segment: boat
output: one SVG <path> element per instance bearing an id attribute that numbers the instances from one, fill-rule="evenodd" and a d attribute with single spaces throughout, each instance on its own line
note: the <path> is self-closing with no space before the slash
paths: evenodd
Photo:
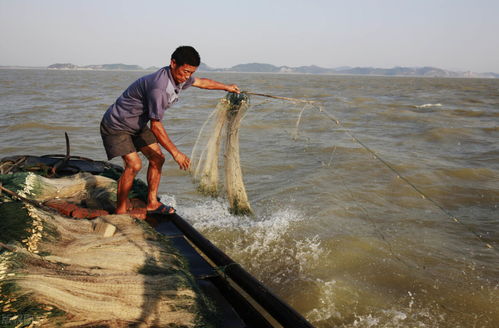
<path id="1" fill-rule="evenodd" d="M 0 267 L 2 303 L 6 322 L 16 325 L 37 323 L 43 326 L 89 326 L 128 327 L 131 323 L 139 326 L 226 327 L 313 327 L 306 319 L 217 247 L 178 214 L 145 215 L 146 184 L 136 178 L 131 194 L 132 213 L 136 214 L 135 218 L 129 215 L 112 215 L 115 198 L 116 181 L 123 169 L 111 163 L 70 155 L 68 138 L 66 134 L 66 155 L 10 156 L 0 160 L 0 187 L 1 191 L 0 214 L 6 216 L 24 206 L 28 214 L 36 216 L 24 230 L 30 233 L 9 234 L 7 229 L 0 235 L 1 259 Z M 85 290 L 85 281 L 100 283 L 98 279 L 107 273 L 115 277 L 121 275 L 132 280 L 139 276 L 144 286 L 130 285 L 130 291 L 141 288 L 139 310 L 119 298 L 121 290 L 114 295 L 113 289 L 122 286 L 121 281 L 106 285 L 109 290 Z M 140 251 L 134 256 L 143 263 L 138 272 L 116 272 L 106 267 L 108 261 L 115 266 L 119 264 L 119 250 L 128 243 L 130 252 Z M 68 255 L 68 249 L 83 242 L 86 237 L 90 246 L 86 245 L 89 253 L 116 246 L 117 255 L 110 249 L 90 260 L 81 248 Z M 160 281 L 179 280 L 188 285 L 177 300 Z M 123 309 L 113 316 L 98 315 L 107 304 L 101 300 L 118 301 Z M 71 283 L 44 295 L 45 289 L 52 289 L 51 274 Z M 80 229 L 79 235 L 53 237 L 51 230 L 58 229 L 58 225 L 64 226 L 60 229 L 71 235 L 71 229 Z M 97 299 L 92 305 L 81 306 L 84 293 L 95 293 L 88 299 Z M 5 220 L 4 228 L 19 227 L 17 219 Z M 12 258 L 21 258 L 26 267 L 16 267 Z M 65 303 L 64 293 L 69 293 L 67 299 L 75 298 L 73 307 Z M 149 242 L 159 247 L 139 253 Z M 167 267 L 160 258 L 173 259 Z M 62 250 L 51 253 L 57 244 Z M 163 254 L 158 257 L 151 256 L 148 252 Z M 39 275 L 27 279 L 35 270 Z M 117 260 L 110 260 L 107 256 L 118 256 Z M 139 232 L 130 232 L 131 227 L 136 227 Z M 76 261 L 83 257 L 84 265 Z M 129 259 L 122 253 L 124 263 Z M 37 284 L 45 284 L 43 291 Z M 148 282 L 154 287 L 147 290 Z M 157 297 L 158 289 L 164 293 Z M 96 304 L 103 304 L 101 308 L 95 308 Z M 128 234 L 140 237 L 127 238 Z M 55 218 L 50 223 L 48 217 Z M 126 317 L 131 312 L 137 314 Z"/>

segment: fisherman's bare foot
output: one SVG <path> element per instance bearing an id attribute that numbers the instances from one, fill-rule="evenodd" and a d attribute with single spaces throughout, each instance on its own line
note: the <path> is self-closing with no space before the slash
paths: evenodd
<path id="1" fill-rule="evenodd" d="M 128 211 L 125 209 L 116 209 L 114 213 L 118 215 L 121 214 L 128 214 Z"/>
<path id="2" fill-rule="evenodd" d="M 116 208 L 114 212 L 114 214 L 127 214 L 133 209 L 133 205 L 130 199 L 127 199 L 126 201 L 121 204 L 118 203 Z"/>
<path id="3" fill-rule="evenodd" d="M 120 210 L 116 210 L 114 213 L 114 214 L 119 215 L 123 214 L 130 215 L 131 217 L 143 220 L 146 219 L 146 209 L 144 208 L 134 208 L 136 209 Z"/>

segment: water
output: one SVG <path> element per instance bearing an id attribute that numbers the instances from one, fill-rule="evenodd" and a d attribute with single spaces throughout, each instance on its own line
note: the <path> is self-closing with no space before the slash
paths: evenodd
<path id="1" fill-rule="evenodd" d="M 188 173 L 181 171 L 171 159 L 165 165 L 160 191 L 165 202 L 173 202 L 182 216 L 318 327 L 496 327 L 499 321 L 499 103 L 499 80 L 292 75 L 199 73 L 198 75 L 238 84 L 245 90 L 322 102 L 325 111 L 340 121 L 341 126 L 314 107 L 255 97 L 240 128 L 240 152 L 245 184 L 255 217 L 237 217 L 229 213 L 226 200 L 209 198 L 198 193 Z M 0 70 L 0 155 L 65 153 L 64 130 L 70 134 L 72 154 L 105 160 L 99 133 L 99 123 L 103 113 L 128 85 L 145 72 Z M 199 130 L 224 93 L 190 88 L 181 98 L 180 103 L 168 110 L 163 121 L 169 134 L 183 152 L 190 154 Z M 430 198 L 424 198 L 350 136 L 356 137 Z"/>

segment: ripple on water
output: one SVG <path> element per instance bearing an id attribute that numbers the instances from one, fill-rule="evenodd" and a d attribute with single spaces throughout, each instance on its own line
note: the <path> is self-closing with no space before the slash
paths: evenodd
<path id="1" fill-rule="evenodd" d="M 257 213 L 256 217 L 235 217 L 229 214 L 224 199 L 208 200 L 195 192 L 195 188 L 171 160 L 166 163 L 161 188 L 173 192 L 181 201 L 178 211 L 232 257 L 255 274 L 318 327 L 492 327 L 499 319 L 497 284 L 497 253 L 490 253 L 466 227 L 472 228 L 489 240 L 497 240 L 498 157 L 497 142 L 497 80 L 407 78 L 216 73 L 199 72 L 200 76 L 236 83 L 251 91 L 324 102 L 323 110 L 341 120 L 341 127 L 315 108 L 306 107 L 296 128 L 303 105 L 254 97 L 240 131 L 242 168 L 250 200 Z M 40 70 L 0 70 L 1 154 L 6 155 L 64 153 L 64 131 L 71 131 L 72 153 L 97 159 L 105 157 L 97 127 L 104 111 L 142 72 L 63 72 Z M 164 122 L 168 132 L 183 139 L 176 145 L 188 154 L 203 123 L 223 93 L 190 88 L 180 102 L 166 112 Z M 349 136 L 349 131 L 384 159 L 464 221 L 466 226 L 455 223 L 410 188 Z"/>
<path id="2" fill-rule="evenodd" d="M 65 131 L 76 131 L 84 129 L 83 127 L 79 126 L 58 125 L 38 122 L 25 122 L 9 125 L 7 129 L 8 131 L 12 131 L 41 130 L 46 130 L 50 131 L 54 130 Z"/>

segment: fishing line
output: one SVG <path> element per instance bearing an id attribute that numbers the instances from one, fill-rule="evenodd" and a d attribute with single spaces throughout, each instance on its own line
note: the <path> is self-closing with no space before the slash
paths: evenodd
<path id="1" fill-rule="evenodd" d="M 368 210 L 360 203 L 354 195 L 352 191 L 347 185 L 342 175 L 338 175 L 340 181 L 343 187 L 347 192 L 351 199 L 354 203 L 364 214 L 367 219 L 371 224 L 381 240 L 387 245 L 390 255 L 398 261 L 405 265 L 408 268 L 412 269 L 416 269 L 430 275 L 433 278 L 437 277 L 432 273 L 427 271 L 425 267 L 422 267 L 415 263 L 411 264 L 402 259 L 399 255 L 395 253 L 393 245 L 378 226 L 375 221 L 370 215 Z M 331 154 L 330 161 L 327 165 L 329 168 L 333 164 L 331 169 L 335 169 L 335 163 L 332 163 L 335 151 L 337 150 L 335 145 Z"/>
<path id="2" fill-rule="evenodd" d="M 460 224 L 463 226 L 477 238 L 480 242 L 484 243 L 487 248 L 491 249 L 495 249 L 491 244 L 486 241 L 476 232 L 465 224 L 458 218 L 450 213 L 442 206 L 436 201 L 430 197 L 405 177 L 396 169 L 390 164 L 382 158 L 360 140 L 335 117 L 322 108 L 321 107 L 320 111 L 333 121 L 340 127 L 344 129 L 347 134 L 355 141 L 359 144 L 367 151 L 372 154 L 374 158 L 378 160 L 385 166 L 394 173 L 395 173 L 397 177 L 406 183 L 411 187 L 424 199 L 430 202 L 444 213 L 447 217 L 455 222 Z"/>
<path id="3" fill-rule="evenodd" d="M 215 110 L 211 112 L 208 118 L 203 124 L 199 132 L 193 147 L 191 154 L 191 159 L 192 161 L 195 157 L 195 156 L 197 149 L 198 144 L 201 137 L 202 136 L 206 126 L 211 119 L 216 113 L 217 111 Z"/>
<path id="4" fill-rule="evenodd" d="M 390 253 L 394 258 L 410 268 L 413 267 L 408 263 L 402 259 L 395 253 L 392 245 L 383 233 L 378 227 L 376 223 L 369 214 L 366 208 L 360 204 L 354 196 L 350 188 L 348 188 L 342 175 L 338 175 L 338 176 L 343 187 L 348 193 L 350 197 L 358 208 L 363 212 L 365 216 L 372 225 L 375 231 L 381 239 L 388 247 Z M 330 160 L 327 166 L 330 167 L 333 160 L 333 157 L 336 150 L 336 146 L 335 145 L 331 155 Z M 333 163 L 332 169 L 335 169 L 335 163 Z M 416 267 L 420 270 L 419 266 Z"/>
<path id="5" fill-rule="evenodd" d="M 193 131 L 189 131 L 191 132 L 183 133 L 180 137 L 174 138 L 172 138 L 172 141 L 176 144 L 185 137 L 189 135 L 191 135 L 195 132 Z"/>
<path id="6" fill-rule="evenodd" d="M 386 167 L 393 172 L 396 176 L 407 184 L 418 194 L 424 199 L 430 202 L 442 212 L 446 216 L 453 221 L 460 224 L 464 227 L 478 239 L 482 243 L 488 248 L 491 249 L 496 250 L 494 246 L 493 246 L 485 240 L 476 232 L 458 218 L 450 213 L 442 206 L 438 202 L 434 200 L 405 177 L 396 169 L 360 140 L 347 128 L 333 115 L 328 112 L 324 109 L 323 105 L 316 101 L 285 97 L 276 96 L 265 94 L 243 91 L 243 93 L 251 94 L 252 95 L 289 101 L 309 104 L 316 108 L 328 118 L 337 124 L 350 137 Z"/>
<path id="7" fill-rule="evenodd" d="M 265 94 L 257 93 L 246 91 L 242 91 L 241 93 L 258 96 L 264 97 L 277 99 L 290 101 L 294 102 L 298 102 L 311 104 L 315 104 L 318 102 L 314 101 L 301 99 L 296 98 L 284 97 L 271 95 Z"/>
<path id="8" fill-rule="evenodd" d="M 300 113 L 297 120 L 296 124 L 295 129 L 293 140 L 297 140 L 298 138 L 299 129 L 299 125 L 301 121 L 302 116 L 306 108 L 309 104 L 305 104 L 300 112 Z"/>

